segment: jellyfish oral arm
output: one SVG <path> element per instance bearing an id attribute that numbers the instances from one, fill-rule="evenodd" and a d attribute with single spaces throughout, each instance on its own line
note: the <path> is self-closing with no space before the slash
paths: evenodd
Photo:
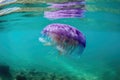
<path id="1" fill-rule="evenodd" d="M 56 46 L 57 50 L 61 53 L 60 54 L 64 53 L 64 49 L 62 47 L 58 46 Z"/>
<path id="2" fill-rule="evenodd" d="M 46 43 L 46 39 L 45 41 L 44 39 L 40 37 L 39 40 L 40 42 L 45 43 Z"/>
<path id="3" fill-rule="evenodd" d="M 53 45 L 49 42 L 48 42 L 44 39 L 40 37 L 39 40 L 40 42 L 44 43 L 45 46 L 50 46 Z"/>
<path id="4" fill-rule="evenodd" d="M 49 42 L 48 42 L 43 45 L 47 46 L 49 46 L 53 45 Z"/>

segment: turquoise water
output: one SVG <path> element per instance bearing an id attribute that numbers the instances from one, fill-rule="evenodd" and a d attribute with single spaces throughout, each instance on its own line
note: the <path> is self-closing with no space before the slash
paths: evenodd
<path id="1" fill-rule="evenodd" d="M 50 20 L 46 18 L 44 18 L 43 13 L 47 8 L 47 1 L 39 1 L 37 2 L 36 0 L 32 2 L 22 1 L 24 2 L 17 1 L 9 4 L 5 4 L 1 3 L 0 6 L 0 10 L 2 10 L 9 8 L 17 7 L 17 9 L 10 12 L 8 11 L 4 13 L 0 12 L 0 65 L 8 65 L 10 68 L 14 76 L 14 72 L 25 71 L 26 73 L 29 71 L 34 69 L 41 72 L 45 72 L 58 74 L 66 76 L 66 75 L 70 76 L 77 77 L 76 79 L 72 78 L 70 79 L 73 80 L 120 80 L 120 57 L 119 59 L 120 53 L 120 42 L 119 44 L 120 38 L 120 9 L 119 11 L 120 5 L 120 1 L 118 0 L 106 0 L 108 1 L 100 0 L 102 1 L 97 0 L 93 1 L 94 0 L 86 0 L 86 8 L 87 10 L 84 17 L 82 18 L 62 19 Z M 81 31 L 86 37 L 86 47 L 83 53 L 80 58 L 75 58 L 67 57 L 62 55 L 58 55 L 57 51 L 53 48 L 49 46 L 45 46 L 41 43 L 40 43 L 38 39 L 40 36 L 40 32 L 43 28 L 52 23 L 61 23 L 68 24 L 75 27 Z M 35 80 L 43 80 L 41 79 L 32 79 Z M 1 78 L 0 78 L 1 80 L 5 80 Z M 54 80 L 58 80 L 60 79 L 56 79 Z"/>

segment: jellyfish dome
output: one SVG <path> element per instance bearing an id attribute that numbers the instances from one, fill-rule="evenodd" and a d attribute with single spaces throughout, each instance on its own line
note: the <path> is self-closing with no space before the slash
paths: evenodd
<path id="1" fill-rule="evenodd" d="M 61 54 L 68 55 L 66 54 L 70 55 L 75 54 L 80 55 L 83 51 L 86 46 L 86 40 L 84 35 L 77 29 L 69 25 L 65 24 L 53 23 L 55 24 L 51 24 L 45 27 L 41 33 L 42 35 L 39 39 L 39 41 L 48 45 L 53 45 L 59 52 Z"/>

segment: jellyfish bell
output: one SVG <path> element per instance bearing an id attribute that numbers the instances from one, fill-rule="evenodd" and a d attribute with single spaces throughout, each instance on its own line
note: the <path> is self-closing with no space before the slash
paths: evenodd
<path id="1" fill-rule="evenodd" d="M 56 47 L 56 48 L 59 52 L 59 54 L 68 55 L 80 55 L 83 51 L 86 46 L 86 40 L 84 35 L 77 29 L 69 25 L 65 24 L 53 23 L 55 24 L 51 24 L 45 27 L 41 33 L 42 35 L 39 39 L 39 41 L 50 46 L 52 46 Z"/>

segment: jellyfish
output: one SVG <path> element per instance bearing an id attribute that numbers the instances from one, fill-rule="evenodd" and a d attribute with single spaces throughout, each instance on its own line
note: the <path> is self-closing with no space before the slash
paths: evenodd
<path id="1" fill-rule="evenodd" d="M 41 32 L 41 37 L 39 37 L 39 41 L 45 44 L 46 45 L 50 46 L 54 46 L 56 50 L 60 53 L 58 54 L 69 55 L 75 55 L 73 54 L 79 55 L 81 54 L 86 46 L 86 40 L 84 35 L 77 29 L 72 26 L 66 24 L 54 23 L 52 24 L 50 24 L 44 28 Z"/>

